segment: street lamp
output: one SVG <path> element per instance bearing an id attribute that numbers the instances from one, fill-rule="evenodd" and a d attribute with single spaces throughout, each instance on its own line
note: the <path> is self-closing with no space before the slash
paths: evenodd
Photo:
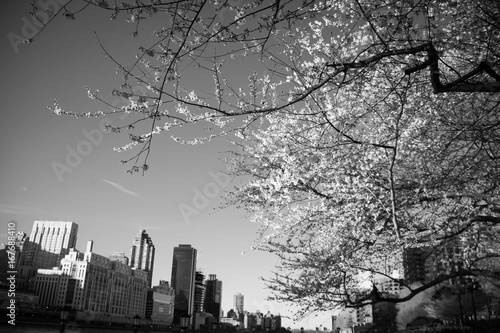
<path id="1" fill-rule="evenodd" d="M 61 308 L 60 315 L 60 319 L 61 323 L 60 324 L 60 328 L 59 332 L 61 332 L 61 333 L 65 331 L 65 325 L 69 315 L 70 310 L 69 308 L 65 306 L 66 307 Z"/>
<path id="2" fill-rule="evenodd" d="M 133 318 L 134 320 L 134 333 L 138 333 L 137 332 L 139 321 L 141 318 L 140 316 L 136 314 Z"/>
<path id="3" fill-rule="evenodd" d="M 182 314 L 180 318 L 180 324 L 181 328 L 183 331 L 184 332 L 186 331 L 189 325 L 190 316 L 187 314 Z"/>

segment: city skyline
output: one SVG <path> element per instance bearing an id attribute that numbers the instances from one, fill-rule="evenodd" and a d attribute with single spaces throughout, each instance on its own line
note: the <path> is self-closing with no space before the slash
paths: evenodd
<path id="1" fill-rule="evenodd" d="M 220 303 L 222 299 L 222 281 L 218 280 L 216 274 L 209 274 L 209 280 L 205 280 L 204 275 L 196 266 L 197 251 L 190 244 L 180 244 L 172 248 L 173 257 L 175 262 L 175 254 L 177 249 L 177 256 L 179 260 L 189 261 L 190 271 L 194 271 L 196 276 L 195 283 L 202 282 L 207 291 L 211 290 L 213 298 L 218 304 L 219 313 L 222 315 L 230 310 L 238 310 L 243 304 L 244 295 L 238 292 L 232 296 L 232 306 L 225 304 L 225 312 Z M 78 239 L 78 227 L 76 223 L 69 221 L 34 221 L 32 230 L 32 234 L 39 235 L 41 230 L 50 231 L 61 229 L 68 229 L 72 230 L 77 229 L 76 233 L 65 233 L 71 236 L 65 238 Z M 124 252 L 115 251 L 112 255 L 107 256 L 98 252 L 94 251 L 94 240 L 86 240 L 85 251 L 77 247 L 66 249 L 68 253 L 93 253 L 93 258 L 103 258 L 99 260 L 109 259 L 111 261 L 117 261 L 126 266 L 130 266 Z M 63 263 L 61 262 L 56 269 L 45 267 L 40 273 L 44 276 L 52 276 L 52 285 L 57 284 Z M 255 310 L 244 310 L 244 312 L 255 313 L 269 313 L 276 309 L 270 308 L 258 308 Z M 195 291 L 196 288 L 192 288 L 191 295 L 191 307 L 193 314 L 196 300 Z M 159 283 L 153 285 L 154 288 L 166 282 L 160 278 Z M 145 230 L 139 230 L 139 236 L 134 237 L 141 239 L 140 235 L 144 235 Z M 172 264 L 172 272 L 171 283 L 174 279 L 174 272 L 175 268 Z M 149 279 L 148 271 L 144 271 L 145 279 Z M 208 287 L 210 282 L 214 282 L 213 287 Z M 42 238 L 37 236 L 38 241 L 41 242 Z M 197 281 L 200 275 L 203 281 Z M 47 287 L 43 287 L 46 296 Z M 202 298 L 201 302 L 205 305 L 207 304 Z M 179 250 L 186 253 L 179 255 Z M 77 260 L 73 255 L 71 260 Z M 39 247 L 40 244 L 31 242 Z M 187 252 L 190 258 L 185 257 Z M 210 312 L 206 308 L 204 312 Z M 282 315 L 278 310 L 277 314 Z M 287 319 L 285 315 L 284 319 Z"/>
<path id="2" fill-rule="evenodd" d="M 34 221 L 32 229 L 29 234 L 20 229 L 17 233 L 26 235 L 23 241 L 27 241 L 31 244 L 24 250 L 31 253 L 24 253 L 23 262 L 26 256 L 31 257 L 32 264 L 44 269 L 50 269 L 53 267 L 59 267 L 62 259 L 73 249 L 77 251 L 83 251 L 75 244 L 78 237 L 78 225 L 71 221 Z M 204 275 L 196 265 L 197 251 L 189 244 L 182 244 L 172 247 L 172 253 L 175 259 L 175 252 L 176 248 L 192 251 L 192 255 L 194 259 L 191 263 L 196 274 L 203 275 L 203 284 L 214 282 L 213 292 L 214 292 L 213 300 L 221 305 L 221 295 L 222 281 L 217 279 L 217 274 L 209 274 L 209 280 L 204 280 Z M 142 270 L 149 273 L 148 267 L 152 264 L 154 267 L 154 257 L 141 267 L 133 265 L 131 259 L 125 255 L 125 252 L 119 251 L 115 251 L 107 257 L 112 261 L 118 261 L 125 265 Z M 145 230 L 140 229 L 138 235 L 134 237 L 131 253 L 137 253 L 136 258 L 140 252 L 135 250 L 141 246 L 154 248 L 151 237 L 149 237 Z M 227 306 L 228 309 L 236 309 L 236 303 L 241 304 L 242 300 L 244 296 L 239 292 L 233 295 L 232 306 Z M 43 265 L 39 265 L 38 261 L 47 262 L 42 257 L 45 255 L 50 254 L 57 254 L 57 258 L 53 258 L 50 262 Z M 61 244 L 64 246 L 59 248 L 57 253 L 50 252 L 48 246 L 54 244 Z M 89 247 L 90 243 L 92 250 L 94 246 L 94 241 L 90 239 L 85 241 L 85 251 L 90 252 Z M 58 230 L 62 230 L 63 237 L 53 237 L 58 235 Z M 165 283 L 164 277 L 159 277 L 159 284 Z M 143 257 L 150 258 L 147 254 L 143 252 Z M 108 255 L 103 253 L 99 253 L 99 255 Z M 172 266 L 172 279 L 174 266 Z M 35 248 L 36 254 L 32 253 Z M 237 302 L 236 300 L 237 295 L 239 297 Z M 38 259 L 35 263 L 34 259 Z"/>
<path id="3" fill-rule="evenodd" d="M 94 243 L 91 239 L 87 241 L 85 252 L 78 250 L 75 245 L 78 234 L 78 225 L 71 221 L 34 221 L 31 233 L 32 240 L 21 230 L 16 236 L 16 246 L 18 265 L 28 265 L 35 274 L 31 276 L 16 276 L 20 278 L 34 279 L 32 287 L 26 286 L 18 290 L 38 295 L 41 306 L 66 306 L 70 301 L 72 307 L 79 309 L 83 303 L 78 294 L 84 292 L 75 290 L 77 284 L 83 287 L 83 282 L 76 283 L 71 279 L 76 277 L 86 279 L 87 262 L 101 265 L 101 267 L 113 270 L 121 265 L 131 267 L 131 275 L 136 275 L 135 271 L 139 270 L 144 272 L 137 275 L 148 282 L 148 290 L 155 292 L 160 291 L 169 293 L 170 283 L 161 279 L 158 286 L 150 286 L 152 269 L 154 265 L 154 246 L 151 239 L 145 230 L 140 229 L 138 234 L 134 239 L 131 251 L 131 256 L 135 262 L 130 262 L 123 252 L 116 251 L 107 258 L 93 251 Z M 186 303 L 182 296 L 178 306 L 178 311 L 185 311 L 191 315 L 197 312 L 212 312 L 219 322 L 221 311 L 220 305 L 222 292 L 222 281 L 216 279 L 216 274 L 209 274 L 209 280 L 205 282 L 205 275 L 196 268 L 197 251 L 188 244 L 181 244 L 173 248 L 172 281 L 177 290 L 172 289 L 174 297 L 175 293 L 182 295 L 188 294 Z M 243 296 L 240 292 L 234 295 L 234 308 L 243 314 Z M 193 272 L 195 272 L 195 285 L 193 289 Z M 16 267 L 19 275 L 21 267 Z M 102 274 L 106 270 L 98 269 Z M 66 290 L 66 285 L 72 287 Z M 47 254 L 51 255 L 48 261 Z M 186 305 L 187 309 L 181 309 Z"/>
<path id="4" fill-rule="evenodd" d="M 279 329 L 281 322 L 281 315 L 272 315 L 269 311 L 266 315 L 247 313 L 243 317 L 242 304 L 243 296 L 239 293 L 235 295 L 235 307 L 239 313 L 239 318 L 235 323 L 234 318 L 220 318 L 220 298 L 222 290 L 222 282 L 217 280 L 215 274 L 210 274 L 209 281 L 205 282 L 205 275 L 194 268 L 196 264 L 196 250 L 187 244 L 181 244 L 174 248 L 174 259 L 172 279 L 178 290 L 171 287 L 168 281 L 161 280 L 157 286 L 148 287 L 148 271 L 128 264 L 123 252 L 116 252 L 107 258 L 93 251 L 94 242 L 88 239 L 84 253 L 74 248 L 62 247 L 59 252 L 65 252 L 64 256 L 56 267 L 40 267 L 32 277 L 32 287 L 17 290 L 32 300 L 38 300 L 31 304 L 35 312 L 41 310 L 50 313 L 56 308 L 69 307 L 75 310 L 76 320 L 103 322 L 119 325 L 130 323 L 138 317 L 142 323 L 159 327 L 172 324 L 174 320 L 175 295 L 187 295 L 176 308 L 181 317 L 187 313 L 192 319 L 193 328 L 198 329 L 203 325 L 226 322 L 241 325 L 263 326 L 273 330 Z M 38 245 L 35 257 L 46 248 L 47 243 L 63 244 L 65 238 L 76 239 L 77 235 L 75 223 L 67 221 L 35 221 L 33 228 L 34 244 Z M 26 255 L 23 242 L 30 242 L 25 233 L 19 232 L 17 236 L 16 249 L 20 258 Z M 147 234 L 141 229 L 137 239 L 148 241 Z M 265 323 L 255 320 L 256 316 L 260 318 L 276 318 Z M 195 288 L 192 288 L 193 272 L 195 270 Z M 62 237 L 43 237 L 45 235 Z M 4 254 L 8 249 L 1 249 Z M 187 302 L 187 309 L 182 308 Z M 214 308 L 209 303 L 216 303 Z M 66 233 L 66 228 L 72 232 Z M 63 237 L 67 234 L 72 237 Z"/>
<path id="5" fill-rule="evenodd" d="M 130 156 L 127 152 L 117 153 L 112 150 L 127 142 L 129 135 L 104 132 L 101 118 L 80 119 L 54 116 L 47 108 L 55 99 L 73 108 L 74 112 L 87 112 L 104 107 L 89 98 L 84 86 L 104 92 L 112 91 L 121 80 L 121 75 L 115 76 L 115 65 L 104 54 L 96 38 L 96 34 L 113 55 L 135 54 L 139 45 L 125 33 L 133 28 L 123 20 L 111 22 L 104 12 L 94 11 L 75 22 L 58 18 L 31 45 L 19 44 L 16 51 L 6 36 L 12 33 L 19 35 L 30 30 L 30 4 L 25 2 L 1 3 L 6 19 L 1 28 L 3 37 L 0 51 L 4 64 L 1 69 L 6 85 L 1 93 L 0 149 L 2 153 L 0 164 L 0 218 L 5 226 L 9 220 L 16 221 L 16 231 L 30 232 L 34 220 L 68 220 L 79 225 L 76 249 L 85 249 L 86 240 L 93 240 L 95 251 L 107 257 L 116 252 L 130 253 L 130 244 L 138 229 L 146 229 L 155 243 L 156 263 L 152 278 L 152 285 L 170 278 L 172 261 L 172 248 L 179 244 L 190 244 L 198 250 L 198 268 L 206 274 L 215 273 L 224 284 L 221 307 L 226 313 L 232 306 L 232 296 L 240 290 L 245 296 L 245 307 L 250 311 L 280 313 L 284 316 L 294 316 L 290 306 L 269 301 L 270 292 L 261 278 L 270 278 L 278 259 L 274 255 L 253 250 L 261 241 L 261 225 L 250 222 L 245 212 L 232 207 L 221 209 L 224 204 L 223 195 L 239 182 L 227 177 L 224 159 L 230 144 L 220 137 L 205 145 L 191 146 L 177 144 L 167 135 L 159 136 L 155 142 L 156 151 L 151 153 L 151 167 L 145 175 L 130 176 L 120 161 Z M 311 323 L 303 322 L 295 324 L 290 320 L 284 325 L 315 327 L 318 318 L 310 317 Z M 6 243 L 7 227 L 0 231 L 0 243 Z M 185 75 L 196 81 L 196 70 Z M 118 117 L 109 120 L 116 125 L 123 120 Z M 195 132 L 185 131 L 186 136 L 196 136 Z M 240 63 L 243 68 L 246 64 L 243 58 Z M 318 325 L 328 320 L 328 314 Z M 29 92 L 29 98 L 22 97 Z"/>

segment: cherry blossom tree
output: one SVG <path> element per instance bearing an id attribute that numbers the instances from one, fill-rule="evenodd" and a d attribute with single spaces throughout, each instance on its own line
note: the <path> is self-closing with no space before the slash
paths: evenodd
<path id="1" fill-rule="evenodd" d="M 498 266 L 491 263 L 498 256 L 500 155 L 499 137 L 500 47 L 500 3 L 495 0 L 389 0 L 297 1 L 165 0 L 109 2 L 102 0 L 70 1 L 51 15 L 76 19 L 92 6 L 109 12 L 113 19 L 123 17 L 133 25 L 132 36 L 140 38 L 142 21 L 158 22 L 155 41 L 140 48 L 130 64 L 115 62 L 125 81 L 111 94 L 125 98 L 127 104 L 117 108 L 93 88 L 88 88 L 89 97 L 108 105 L 109 110 L 77 114 L 56 103 L 51 108 L 54 114 L 87 117 L 126 113 L 135 114 L 134 120 L 108 128 L 114 132 L 130 130 L 130 142 L 116 150 L 131 150 L 133 155 L 122 162 L 131 164 L 129 172 L 146 171 L 154 136 L 175 128 L 203 124 L 211 134 L 189 139 L 174 137 L 179 142 L 198 144 L 227 133 L 235 146 L 231 161 L 232 173 L 247 181 L 227 196 L 228 204 L 245 208 L 262 227 L 262 241 L 255 247 L 278 254 L 282 261 L 269 285 L 278 300 L 293 301 L 310 310 L 330 308 L 337 305 L 360 306 L 383 300 L 401 303 L 436 285 L 464 277 L 499 278 Z M 435 264 L 415 285 L 404 276 L 409 254 L 419 252 L 426 258 L 421 265 Z M 407 291 L 404 297 L 383 296 L 374 282 L 382 277 L 399 281 Z M 226 70 L 243 58 L 258 69 L 242 83 L 240 71 Z M 185 79 L 185 73 L 195 67 L 200 77 L 208 76 L 213 84 L 202 88 Z M 137 93 L 132 86 L 143 86 L 145 93 Z M 115 60 L 105 44 L 102 51 Z"/>
<path id="2" fill-rule="evenodd" d="M 301 304 L 303 309 L 314 310 L 330 308 L 338 304 L 357 307 L 380 301 L 405 302 L 422 292 L 446 282 L 455 283 L 467 276 L 499 280 L 500 272 L 493 264 L 498 256 L 499 213 L 498 162 L 498 60 L 489 38 L 498 33 L 498 25 L 491 27 L 483 15 L 494 15 L 498 23 L 498 10 L 485 10 L 486 2 L 472 4 L 431 2 L 407 2 L 405 6 L 394 4 L 390 15 L 387 2 L 364 4 L 354 1 L 352 5 L 356 22 L 363 20 L 366 29 L 347 27 L 354 37 L 339 50 L 331 51 L 332 45 L 322 39 L 331 23 L 311 22 L 312 38 L 299 39 L 294 63 L 301 64 L 302 71 L 294 71 L 292 80 L 299 88 L 286 107 L 266 116 L 266 121 L 258 130 L 242 132 L 242 140 L 233 160 L 234 174 L 250 176 L 252 180 L 237 189 L 229 201 L 245 207 L 264 228 L 264 241 L 261 248 L 277 254 L 282 260 L 274 278 L 268 281 L 277 299 Z M 395 297 L 382 293 L 375 282 L 383 279 L 400 283 L 405 292 Z M 424 270 L 423 276 L 412 278 L 410 260 Z M 272 101 L 279 106 L 279 95 Z M 462 29 L 473 25 L 476 29 Z"/>

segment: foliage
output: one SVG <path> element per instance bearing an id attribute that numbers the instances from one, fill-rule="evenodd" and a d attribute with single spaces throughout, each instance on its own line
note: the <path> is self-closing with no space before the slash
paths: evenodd
<path id="1" fill-rule="evenodd" d="M 397 332 L 397 314 L 398 310 L 395 303 L 380 302 L 373 306 L 373 326 L 377 332 Z"/>
<path id="2" fill-rule="evenodd" d="M 431 287 L 459 276 L 480 276 L 499 280 L 498 266 L 492 265 L 493 258 L 498 256 L 498 171 L 498 95 L 484 92 L 483 87 L 497 83 L 486 76 L 465 79 L 479 63 L 491 55 L 489 62 L 498 66 L 498 54 L 490 42 L 482 43 L 482 31 L 489 31 L 498 38 L 498 25 L 469 30 L 462 27 L 486 24 L 487 19 L 478 19 L 486 2 L 399 2 L 393 4 L 397 14 L 391 15 L 378 4 L 355 2 L 352 6 L 356 23 L 366 17 L 368 22 L 340 35 L 354 36 L 352 42 L 346 43 L 337 40 L 330 44 L 321 39 L 331 24 L 313 23 L 311 37 L 299 42 L 293 63 L 303 65 L 294 74 L 304 93 L 308 87 L 311 91 L 300 104 L 292 96 L 290 105 L 266 117 L 266 123 L 261 129 L 245 132 L 234 161 L 234 174 L 251 176 L 252 180 L 239 188 L 231 200 L 252 212 L 255 220 L 266 227 L 266 241 L 261 247 L 278 255 L 283 260 L 275 277 L 269 281 L 277 299 L 297 302 L 309 310 L 327 308 L 340 303 L 349 306 L 358 306 L 380 300 L 402 302 Z M 427 272 L 423 281 L 416 286 L 401 281 L 408 293 L 405 297 L 384 297 L 362 284 L 363 279 L 373 283 L 380 275 L 390 280 L 394 268 L 403 273 L 403 264 L 411 249 L 421 249 L 426 254 L 421 263 Z M 438 82 L 438 77 L 445 78 L 447 83 Z"/>
<path id="3" fill-rule="evenodd" d="M 131 65 L 117 64 L 125 83 L 112 93 L 128 100 L 125 106 L 84 116 L 124 113 L 137 114 L 137 120 L 109 129 L 118 132 L 146 122 L 149 130 L 142 134 L 130 134 L 131 142 L 118 150 L 125 150 L 137 146 L 138 153 L 124 162 L 132 162 L 131 172 L 146 170 L 153 135 L 190 124 L 206 123 L 214 134 L 185 141 L 194 145 L 228 133 L 237 134 L 231 172 L 247 181 L 228 197 L 228 203 L 247 209 L 255 220 L 263 225 L 263 239 L 258 248 L 275 253 L 282 259 L 274 278 L 268 282 L 278 300 L 293 301 L 310 311 L 339 305 L 360 306 L 381 300 L 403 303 L 425 289 L 463 275 L 499 280 L 498 266 L 491 263 L 498 256 L 500 125 L 498 93 L 500 89 L 500 3 L 495 0 L 364 0 L 318 1 L 311 0 L 239 1 L 220 0 L 126 1 L 115 7 L 106 1 L 85 1 L 83 6 L 96 6 L 111 13 L 113 19 L 122 14 L 136 27 L 132 35 L 139 35 L 139 22 L 160 18 L 155 42 L 143 47 Z M 384 297 L 361 282 L 373 283 L 378 278 L 395 279 L 392 270 L 403 272 L 403 261 L 411 249 L 421 249 L 426 255 L 421 264 L 427 272 L 418 286 L 400 280 L 408 292 L 405 297 Z M 242 83 L 241 71 L 224 70 L 240 63 L 240 59 L 263 70 L 249 75 L 247 83 Z M 213 88 L 195 86 L 185 75 L 195 65 L 199 76 L 210 76 Z M 58 13 L 74 18 L 85 13 L 73 1 Z M 55 104 L 52 112 L 81 117 Z M 89 97 L 107 103 L 96 91 L 88 90 Z M 136 93 L 131 87 L 144 86 L 146 93 Z"/>
<path id="4" fill-rule="evenodd" d="M 432 318 L 437 318 L 451 322 L 457 325 L 465 324 L 465 318 L 473 318 L 475 311 L 476 313 L 483 312 L 488 312 L 488 306 L 493 303 L 486 293 L 482 289 L 474 290 L 467 290 L 466 286 L 458 286 L 453 288 L 442 288 L 438 294 L 425 307 L 427 311 Z"/>

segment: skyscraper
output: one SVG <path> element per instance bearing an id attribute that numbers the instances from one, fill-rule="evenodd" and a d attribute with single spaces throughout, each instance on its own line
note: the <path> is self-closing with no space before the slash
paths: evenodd
<path id="1" fill-rule="evenodd" d="M 195 275 L 195 290 L 194 303 L 194 307 L 193 311 L 196 313 L 197 312 L 203 312 L 204 310 L 204 302 L 206 290 L 205 280 L 205 276 L 201 271 L 197 271 Z"/>
<path id="2" fill-rule="evenodd" d="M 145 230 L 140 229 L 138 235 L 134 239 L 133 244 L 131 250 L 130 261 L 129 265 L 133 268 L 140 269 L 144 271 L 148 272 L 148 287 L 151 288 L 152 284 L 152 279 L 154 263 L 155 249 L 151 239 Z"/>
<path id="3" fill-rule="evenodd" d="M 238 293 L 234 295 L 234 310 L 238 312 L 240 314 L 242 314 L 244 309 L 244 296 L 240 293 Z"/>
<path id="4" fill-rule="evenodd" d="M 77 223 L 66 221 L 35 221 L 33 227 L 29 240 L 38 245 L 32 249 L 36 252 L 33 257 L 33 265 L 36 269 L 41 268 L 45 269 L 59 266 L 61 260 L 69 253 L 69 249 L 76 247 L 78 227 Z"/>
<path id="5" fill-rule="evenodd" d="M 196 264 L 197 250 L 186 244 L 180 244 L 179 246 L 174 248 L 172 267 L 171 284 L 175 291 L 174 323 L 180 323 L 180 319 L 181 315 L 186 315 L 193 316 L 195 288 Z"/>
<path id="6" fill-rule="evenodd" d="M 222 281 L 218 280 L 217 279 L 215 274 L 210 274 L 209 279 L 206 283 L 205 307 L 205 311 L 212 314 L 216 318 L 217 322 L 220 322 L 221 314 L 222 286 Z"/>

